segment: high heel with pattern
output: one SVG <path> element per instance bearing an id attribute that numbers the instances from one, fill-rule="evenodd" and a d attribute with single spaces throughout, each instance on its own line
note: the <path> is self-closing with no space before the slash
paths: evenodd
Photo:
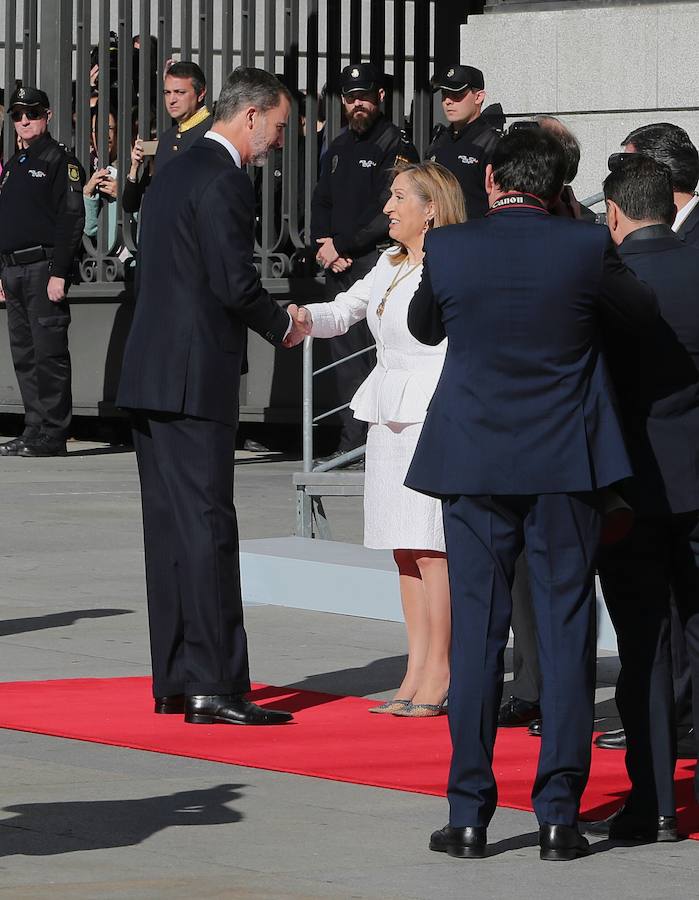
<path id="1" fill-rule="evenodd" d="M 369 713 L 382 714 L 392 714 L 399 710 L 405 709 L 411 705 L 411 701 L 404 699 L 394 699 L 385 702 L 378 706 L 369 709 Z"/>

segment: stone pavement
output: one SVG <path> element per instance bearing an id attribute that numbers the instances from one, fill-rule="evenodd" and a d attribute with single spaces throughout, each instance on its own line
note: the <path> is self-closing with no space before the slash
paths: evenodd
<path id="1" fill-rule="evenodd" d="M 386 898 L 523 898 L 579 900 L 607 896 L 614 900 L 695 897 L 699 846 L 694 842 L 636 847 L 597 842 L 593 856 L 560 867 L 539 862 L 533 815 L 505 809 L 497 811 L 489 833 L 492 855 L 484 861 L 453 860 L 427 851 L 428 833 L 446 822 L 446 801 L 436 798 L 9 731 L 0 730 L 0 898 L 154 898 Z M 42 460 L 0 459 L 0 680 L 147 674 L 148 662 L 138 482 L 133 452 L 99 445 L 71 443 L 67 458 Z M 398 685 L 404 663 L 404 634 L 399 624 L 258 605 L 247 609 L 253 676 L 262 682 L 384 698 Z M 299 464 L 273 455 L 240 453 L 236 476 L 236 493 L 242 538 L 280 536 L 293 531 L 294 500 L 290 476 Z M 350 499 L 326 504 L 336 539 L 361 541 L 361 503 Z M 614 716 L 611 700 L 617 661 L 605 658 L 599 664 L 599 716 Z"/>

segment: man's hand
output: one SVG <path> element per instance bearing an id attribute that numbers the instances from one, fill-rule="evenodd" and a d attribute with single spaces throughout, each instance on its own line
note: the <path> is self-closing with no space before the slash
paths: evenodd
<path id="1" fill-rule="evenodd" d="M 0 283 L 0 303 L 5 303 L 5 295 L 3 287 L 1 281 Z"/>
<path id="2" fill-rule="evenodd" d="M 338 258 L 330 267 L 331 271 L 337 274 L 345 271 L 352 265 L 353 261 L 351 258 L 338 257 Z"/>
<path id="3" fill-rule="evenodd" d="M 329 268 L 339 257 L 332 238 L 330 236 L 316 240 L 320 246 L 316 256 L 317 262 L 325 269 Z"/>
<path id="4" fill-rule="evenodd" d="M 49 300 L 53 303 L 60 303 L 65 297 L 65 279 L 61 277 L 51 276 L 49 279 L 47 287 L 47 295 Z"/>
<path id="5" fill-rule="evenodd" d="M 283 342 L 283 346 L 290 348 L 295 346 L 302 342 L 306 336 L 310 335 L 312 327 L 312 317 L 310 311 L 304 307 L 300 308 L 293 303 L 286 308 L 292 319 L 292 328 L 286 337 Z"/>

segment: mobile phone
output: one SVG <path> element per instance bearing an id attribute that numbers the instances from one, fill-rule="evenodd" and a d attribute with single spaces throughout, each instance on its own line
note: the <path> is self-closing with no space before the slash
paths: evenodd
<path id="1" fill-rule="evenodd" d="M 155 155 L 158 147 L 158 140 L 145 140 L 141 142 L 144 155 L 147 157 Z"/>
<path id="2" fill-rule="evenodd" d="M 108 177 L 109 177 L 115 180 L 117 179 L 117 170 L 114 166 L 110 165 L 106 167 Z"/>

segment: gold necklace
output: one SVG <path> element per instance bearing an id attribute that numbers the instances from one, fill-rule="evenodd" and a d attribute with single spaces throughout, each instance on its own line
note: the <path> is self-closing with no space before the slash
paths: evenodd
<path id="1" fill-rule="evenodd" d="M 406 278 L 417 268 L 423 263 L 420 261 L 408 269 L 402 276 L 401 273 L 406 264 L 407 259 L 398 269 L 377 307 L 376 313 L 379 318 L 384 314 L 385 307 L 390 295 L 400 282 Z"/>

